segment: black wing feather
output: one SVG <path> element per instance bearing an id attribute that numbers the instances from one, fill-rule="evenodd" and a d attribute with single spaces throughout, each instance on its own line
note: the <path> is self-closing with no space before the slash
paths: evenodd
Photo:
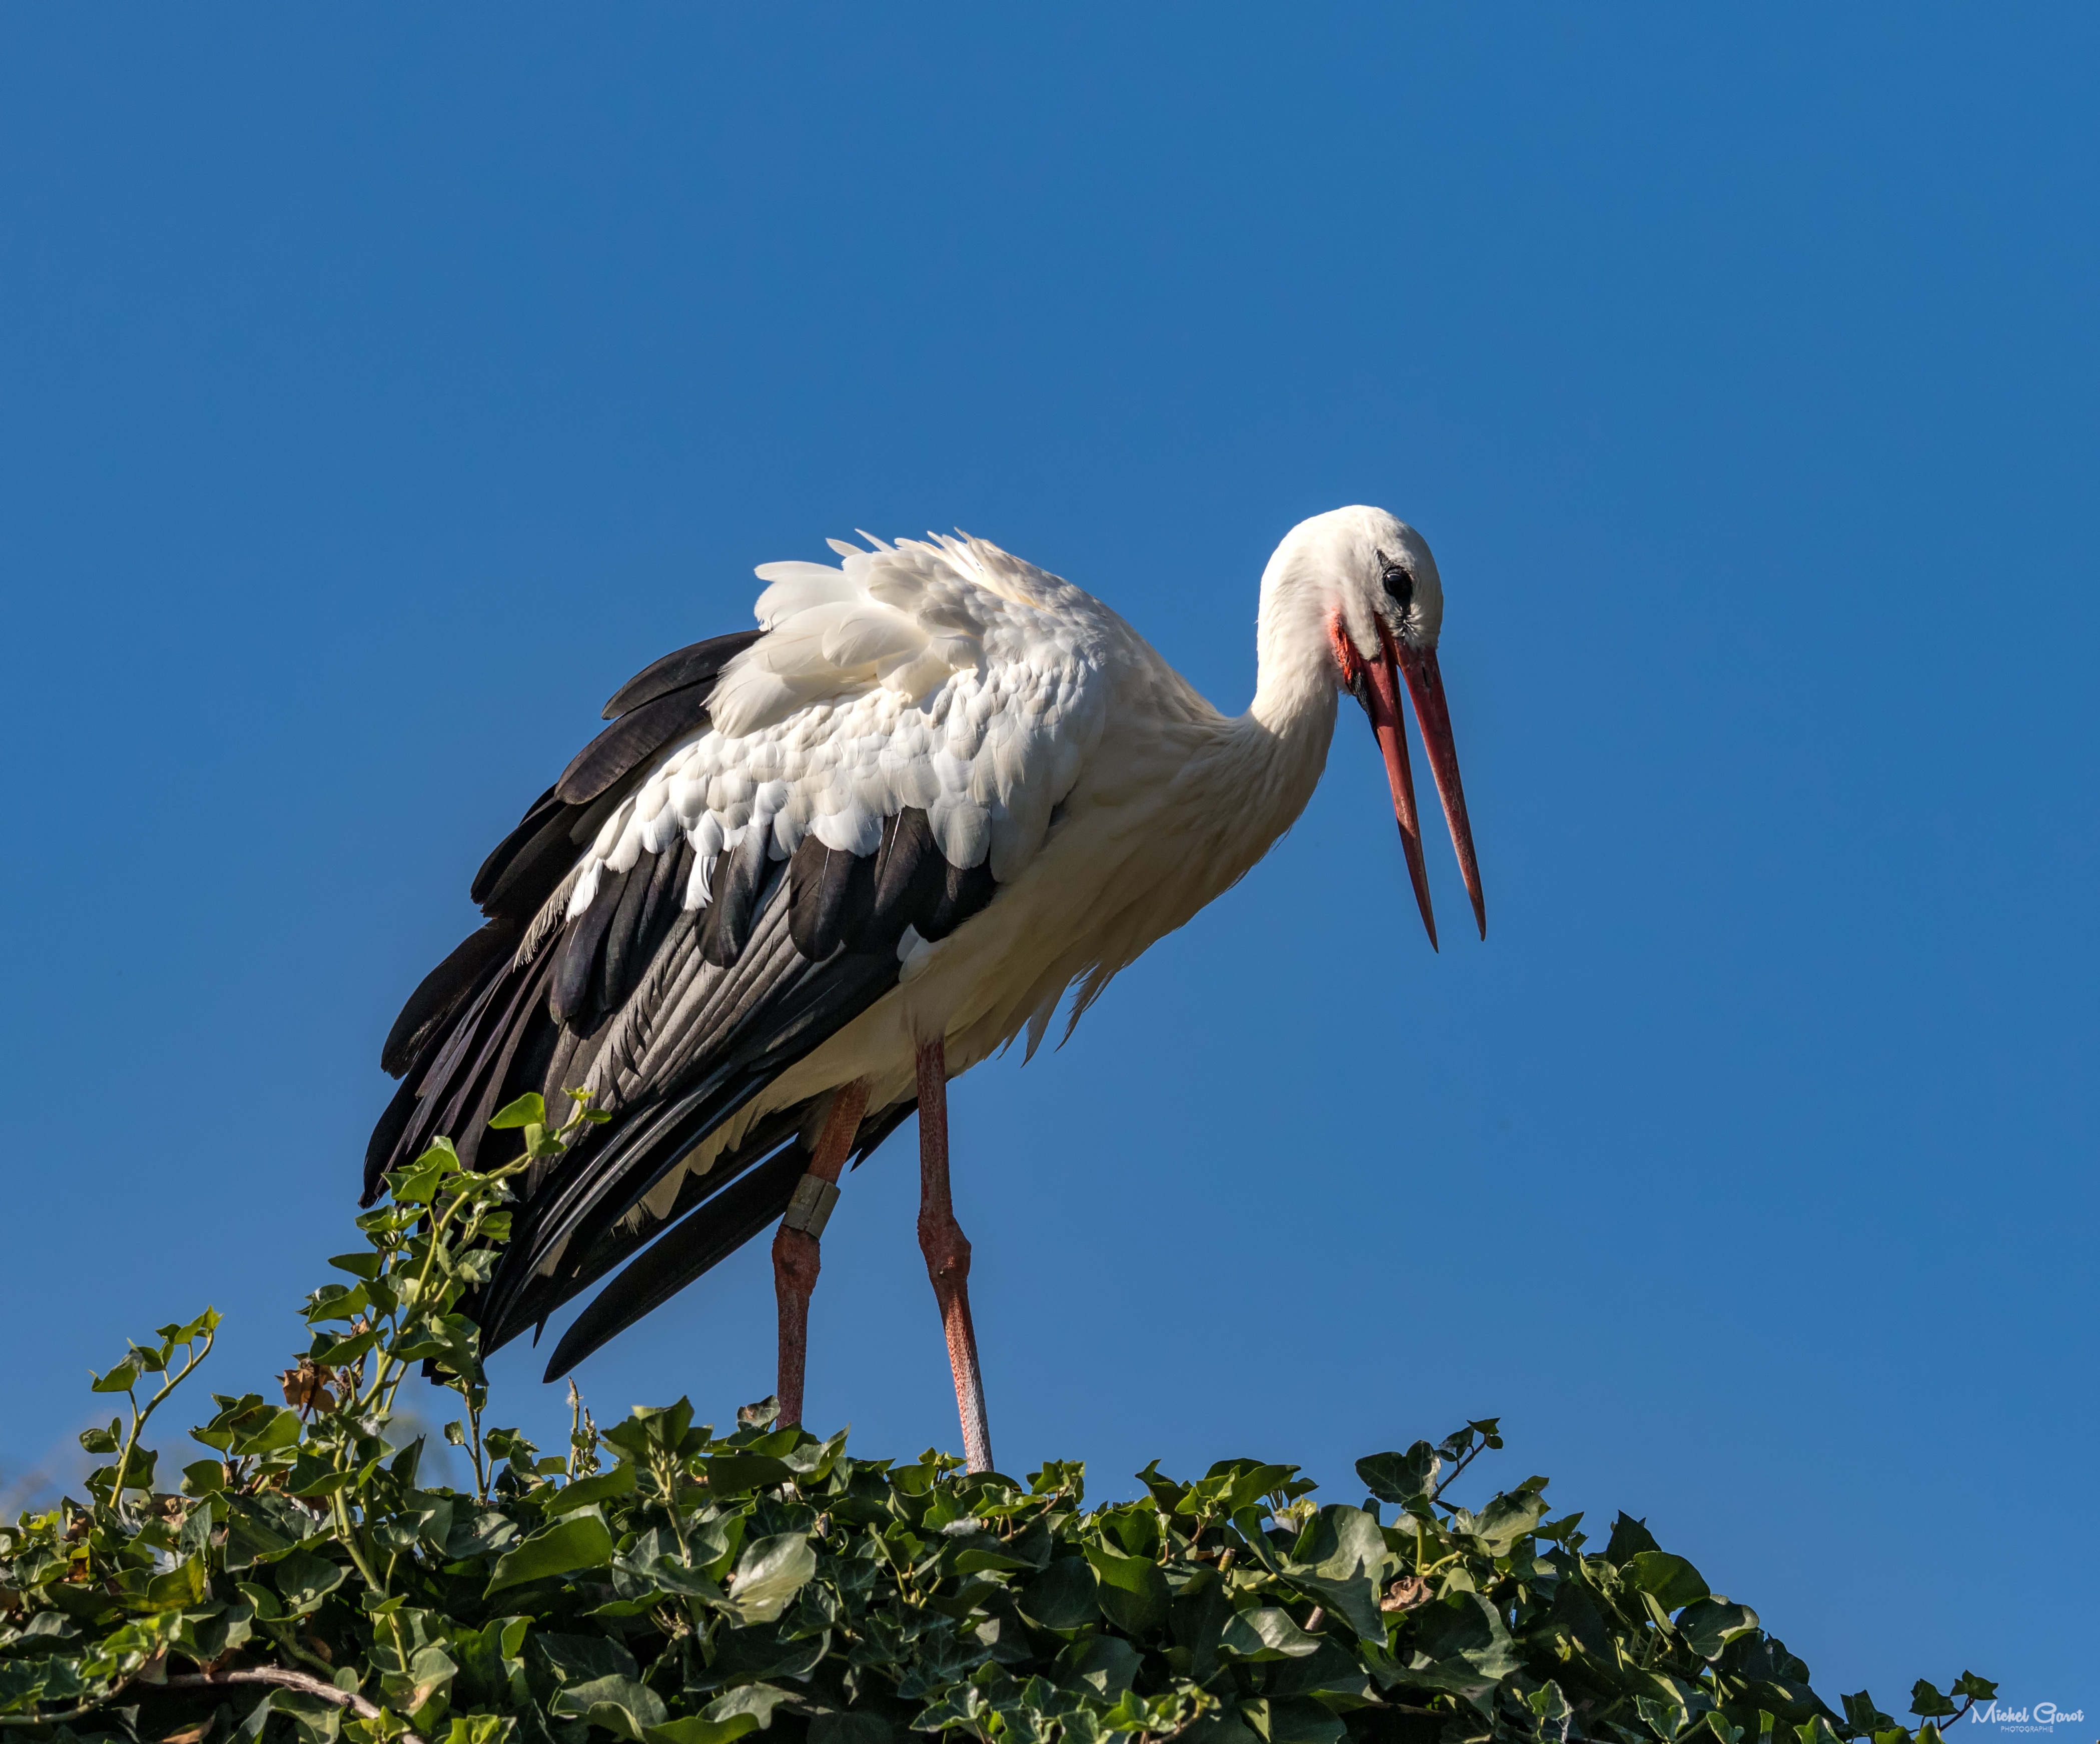
<path id="1" fill-rule="evenodd" d="M 567 823 L 573 811 L 557 797 L 554 788 L 550 787 L 529 808 L 519 823 L 487 857 L 475 875 L 470 890 L 470 898 L 478 906 L 486 906 L 495 887 L 514 863 L 522 857 L 532 858 L 539 851 L 541 837 L 567 839 Z M 559 819 L 558 831 L 553 828 Z"/>
<path id="2" fill-rule="evenodd" d="M 690 700 L 651 720 L 663 729 L 663 736 L 652 744 L 642 733 L 627 733 L 617 740 L 618 755 L 607 745 L 611 735 L 600 735 L 563 774 L 565 782 L 589 757 L 594 783 L 602 778 L 585 815 L 561 794 L 562 782 L 547 790 L 478 872 L 470 896 L 488 914 L 505 913 L 528 920 L 573 867 L 581 846 L 672 744 L 698 730 L 716 677 L 729 660 L 756 642 L 761 632 L 748 630 L 716 638 L 664 657 L 624 686 L 607 706 L 606 717 L 624 717 L 673 691 L 694 691 Z M 679 661 L 674 682 L 661 682 Z"/>
<path id="3" fill-rule="evenodd" d="M 627 874 L 602 874 L 598 890 L 585 912 L 567 921 L 558 950 L 549 998 L 549 1013 L 554 1021 L 581 1029 L 589 1028 L 598 1011 L 590 996 L 594 971 L 599 961 L 607 932 L 634 876 L 632 869 Z"/>
<path id="4" fill-rule="evenodd" d="M 656 698 L 621 717 L 579 753 L 556 783 L 554 792 L 567 804 L 583 806 L 596 799 L 644 759 L 651 760 L 664 747 L 704 729 L 712 683 L 690 687 Z"/>
<path id="5" fill-rule="evenodd" d="M 580 1264 L 598 1238 L 646 1197 L 690 1150 L 778 1075 L 858 1016 L 894 986 L 898 967 L 894 957 L 840 956 L 821 966 L 804 960 L 787 937 L 782 885 L 778 881 L 751 947 L 725 977 L 721 995 L 689 1053 L 692 1066 L 657 1095 L 621 1110 L 623 1115 L 565 1157 L 515 1217 L 513 1236 L 479 1318 L 488 1349 L 514 1336 L 524 1324 L 517 1306 L 531 1276 L 546 1265 Z"/>
<path id="6" fill-rule="evenodd" d="M 812 831 L 790 859 L 790 929 L 796 948 L 812 960 L 822 960 L 840 947 L 858 950 L 874 909 L 876 884 L 875 855 L 857 856 L 847 851 L 828 849 Z"/>
<path id="7" fill-rule="evenodd" d="M 548 1362 L 544 1378 L 549 1382 L 567 1373 L 615 1336 L 691 1283 L 782 1215 L 811 1158 L 799 1137 L 765 1163 L 705 1199 L 705 1216 L 690 1216 L 666 1234 L 601 1291 L 565 1332 Z M 854 1167 L 874 1151 L 918 1106 L 915 1097 L 863 1121 L 857 1135 Z M 675 1205 L 666 1222 L 683 1214 L 684 1208 Z"/>
<path id="8" fill-rule="evenodd" d="M 555 1273 L 536 1273 L 518 1296 L 512 1318 L 520 1324 L 530 1322 L 537 1327 L 580 1291 L 660 1237 L 673 1225 L 796 1136 L 800 1126 L 814 1104 L 806 1102 L 771 1114 L 756 1124 L 740 1145 L 716 1159 L 706 1172 L 690 1172 L 683 1177 L 671 1206 L 660 1216 L 644 1215 L 617 1222 L 595 1241 L 582 1260 Z"/>
<path id="9" fill-rule="evenodd" d="M 631 993 L 681 909 L 681 899 L 694 858 L 690 843 L 682 836 L 675 847 L 655 857 L 651 866 L 638 866 L 616 914 L 606 942 L 602 1005 L 608 1011 L 618 1009 Z"/>
<path id="10" fill-rule="evenodd" d="M 647 770 L 641 766 L 587 807 L 560 806 L 509 860 L 498 866 L 493 859 L 483 868 L 488 877 L 485 896 L 477 898 L 484 914 L 507 916 L 525 925 L 575 868 L 583 848 Z"/>
<path id="11" fill-rule="evenodd" d="M 518 926 L 507 918 L 491 921 L 456 947 L 418 986 L 399 1013 L 382 1047 L 382 1068 L 393 1076 L 404 1075 L 438 1027 L 474 995 L 498 960 L 515 951 L 518 936 Z"/>
<path id="12" fill-rule="evenodd" d="M 399 1084 L 374 1128 L 369 1140 L 364 1160 L 360 1204 L 369 1205 L 376 1197 L 382 1174 L 395 1164 L 402 1148 L 402 1136 L 419 1111 L 418 1084 L 410 1078 Z"/>
<path id="13" fill-rule="evenodd" d="M 722 854 L 716 862 L 707 921 L 702 934 L 702 953 L 706 961 L 718 967 L 728 967 L 739 959 L 748 942 L 762 883 L 768 875 L 768 830 L 749 828 L 735 850 Z"/>
<path id="14" fill-rule="evenodd" d="M 730 659 L 755 642 L 761 631 L 740 631 L 705 640 L 663 656 L 626 682 L 606 704 L 602 717 L 610 720 L 633 710 L 661 695 L 714 679 Z"/>
<path id="15" fill-rule="evenodd" d="M 550 1381 L 567 1374 L 589 1355 L 676 1294 L 783 1216 L 810 1158 L 798 1141 L 708 1201 L 705 1215 L 689 1217 L 645 1252 L 586 1307 L 558 1342 L 543 1378 Z"/>
<path id="16" fill-rule="evenodd" d="M 417 1150 L 437 1135 L 455 1135 L 456 1149 L 465 1167 L 474 1168 L 487 1134 L 483 1123 L 470 1120 L 474 1110 L 485 1106 L 492 1114 L 501 1103 L 497 1093 L 503 1084 L 496 1071 L 513 1053 L 524 1020 L 545 1003 L 554 961 L 545 953 L 529 971 L 493 983 L 491 991 L 502 996 L 492 1000 L 484 1009 L 460 1067 L 447 1079 L 442 1096 L 427 1088 L 422 1101 L 430 1117 L 409 1128 L 409 1137 Z"/>
<path id="17" fill-rule="evenodd" d="M 963 923 L 987 906 L 997 892 L 988 860 L 967 870 L 942 861 L 942 894 L 918 929 L 923 937 L 933 941 L 945 938 Z"/>
<path id="18" fill-rule="evenodd" d="M 906 808 L 887 821 L 876 859 L 874 904 L 865 935 L 870 947 L 895 949 L 906 927 L 931 914 L 943 894 L 945 862 L 936 845 L 927 812 L 920 808 Z"/>

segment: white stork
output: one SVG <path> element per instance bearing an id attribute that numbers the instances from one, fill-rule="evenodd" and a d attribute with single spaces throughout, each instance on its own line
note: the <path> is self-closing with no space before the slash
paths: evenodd
<path id="1" fill-rule="evenodd" d="M 1436 565 L 1420 535 L 1384 510 L 1350 506 L 1304 521 L 1280 544 L 1261 578 L 1256 695 L 1238 718 L 1215 711 L 1121 617 L 1081 589 L 974 537 L 833 545 L 839 567 L 790 561 L 759 567 L 758 626 L 667 655 L 620 689 L 603 711 L 611 721 L 482 866 L 471 892 L 488 920 L 416 989 L 385 1044 L 382 1065 L 404 1081 L 372 1136 L 365 1198 L 439 1132 L 483 1168 L 517 1154 L 514 1134 L 485 1130 L 490 1115 L 523 1093 L 588 1088 L 610 1117 L 560 1159 L 525 1172 L 512 1239 L 474 1309 L 492 1350 L 627 1261 L 561 1339 L 547 1370 L 554 1379 L 775 1221 L 781 1421 L 801 1420 L 808 1303 L 842 1166 L 865 1158 L 915 1107 L 920 1119 L 921 1243 L 942 1316 L 970 1467 L 988 1468 L 991 1453 L 966 1284 L 971 1253 L 950 1203 L 945 1084 L 1026 1031 L 1031 1055 L 1070 988 L 1074 1023 L 1116 973 L 1241 878 L 1299 815 L 1323 768 L 1342 691 L 1361 703 L 1379 741 L 1417 902 L 1436 943 L 1397 688 L 1405 678 L 1482 938 L 1485 914 L 1436 655 L 1443 600 Z"/>

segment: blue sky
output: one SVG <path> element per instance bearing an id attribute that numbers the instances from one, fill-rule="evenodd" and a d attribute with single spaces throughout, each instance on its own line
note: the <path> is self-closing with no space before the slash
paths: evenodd
<path id="1" fill-rule="evenodd" d="M 256 1385 L 293 1348 L 293 1305 L 345 1241 L 383 1033 L 403 996 L 467 927 L 472 869 L 587 735 L 612 688 L 664 650 L 747 621 L 754 563 L 822 554 L 824 535 L 965 526 L 1102 594 L 1224 707 L 1251 693 L 1255 584 L 1273 541 L 1308 513 L 1375 501 L 1425 531 L 1448 589 L 1444 656 L 1491 912 L 1488 943 L 1471 942 L 1448 850 L 1431 854 L 1446 950 L 1422 940 L 1370 739 L 1351 714 L 1303 823 L 1243 884 L 1127 973 L 1061 1053 L 987 1065 L 955 1089 L 956 1170 L 1001 1464 L 1083 1456 L 1105 1495 L 1151 1456 L 1183 1471 L 1242 1451 L 1294 1460 L 1352 1499 L 1353 1457 L 1499 1412 L 1512 1441 L 1494 1476 L 1551 1472 L 1562 1505 L 1635 1512 L 1807 1658 L 1825 1695 L 1979 1670 L 2018 1700 L 2095 1706 L 2093 1240 L 2096 283 L 2098 25 L 2076 8 L 1010 7 L 93 9 L 0 7 L 0 576 L 8 635 L 10 1077 L 0 1479 L 33 1465 L 90 1416 L 83 1375 L 149 1327 L 214 1301 L 229 1316 L 214 1385 Z M 910 1132 L 847 1183 L 814 1307 L 810 1415 L 887 1453 L 955 1439 L 938 1323 L 916 1249 Z M 717 1421 L 771 1385 L 770 1276 L 755 1247 L 585 1367 L 601 1415 L 687 1392 Z M 560 1403 L 522 1350 L 498 1361 L 498 1412 L 552 1429 Z"/>

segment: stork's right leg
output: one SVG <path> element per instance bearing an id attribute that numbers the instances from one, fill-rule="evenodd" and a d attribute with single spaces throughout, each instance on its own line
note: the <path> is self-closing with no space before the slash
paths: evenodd
<path id="1" fill-rule="evenodd" d="M 836 1181 L 851 1150 L 869 1097 L 866 1083 L 857 1080 L 837 1089 L 811 1163 L 779 1229 L 773 1250 L 779 1317 L 778 1393 L 780 1425 L 800 1424 L 803 1413 L 809 1302 L 820 1269 L 819 1237 L 836 1196 Z"/>
<path id="2" fill-rule="evenodd" d="M 944 1043 L 938 1039 L 918 1047 L 916 1065 L 922 1175 L 922 1203 L 918 1226 L 920 1243 L 942 1317 L 968 1469 L 975 1472 L 992 1469 L 983 1388 L 967 1288 L 972 1249 L 954 1216 L 950 1184 Z"/>

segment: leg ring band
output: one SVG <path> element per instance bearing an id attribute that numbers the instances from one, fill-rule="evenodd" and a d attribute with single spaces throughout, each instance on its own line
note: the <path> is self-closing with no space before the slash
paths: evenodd
<path id="1" fill-rule="evenodd" d="M 814 1239 L 820 1238 L 840 1194 L 836 1185 L 814 1173 L 806 1173 L 798 1181 L 783 1221 L 783 1228 L 805 1232 Z"/>

